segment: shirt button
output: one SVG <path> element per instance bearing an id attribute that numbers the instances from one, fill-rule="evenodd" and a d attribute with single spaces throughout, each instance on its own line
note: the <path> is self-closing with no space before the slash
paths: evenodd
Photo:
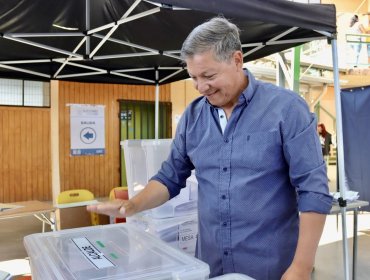
<path id="1" fill-rule="evenodd" d="M 228 139 L 224 139 L 224 142 L 227 143 L 230 141 Z"/>
<path id="2" fill-rule="evenodd" d="M 227 222 L 223 222 L 223 226 L 226 227 L 227 226 Z"/>
<path id="3" fill-rule="evenodd" d="M 221 198 L 225 200 L 226 199 L 226 195 L 222 195 Z"/>
<path id="4" fill-rule="evenodd" d="M 225 257 L 226 256 L 228 255 L 228 251 L 225 250 L 224 253 Z"/>
<path id="5" fill-rule="evenodd" d="M 220 118 L 224 118 L 224 115 L 220 115 Z"/>
<path id="6" fill-rule="evenodd" d="M 227 167 L 224 167 L 223 170 L 225 173 L 227 171 Z"/>

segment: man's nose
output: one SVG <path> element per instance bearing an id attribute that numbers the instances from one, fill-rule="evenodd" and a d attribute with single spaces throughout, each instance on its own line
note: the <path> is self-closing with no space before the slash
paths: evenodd
<path id="1" fill-rule="evenodd" d="M 209 84 L 205 81 L 197 81 L 196 89 L 202 94 L 206 93 L 207 92 L 209 88 Z"/>

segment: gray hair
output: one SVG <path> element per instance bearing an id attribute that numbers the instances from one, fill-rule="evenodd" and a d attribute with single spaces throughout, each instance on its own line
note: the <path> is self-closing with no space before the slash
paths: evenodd
<path id="1" fill-rule="evenodd" d="M 181 51 L 181 57 L 183 61 L 194 56 L 194 55 L 203 53 L 212 50 L 217 61 L 229 61 L 232 55 L 236 51 L 242 51 L 239 35 L 239 30 L 237 26 L 226 19 L 222 17 L 216 17 L 196 27 L 188 36 L 183 43 Z"/>

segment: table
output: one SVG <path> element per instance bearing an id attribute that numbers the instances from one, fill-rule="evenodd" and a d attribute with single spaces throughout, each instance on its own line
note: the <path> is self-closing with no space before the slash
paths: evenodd
<path id="1" fill-rule="evenodd" d="M 45 230 L 45 224 L 49 224 L 54 230 L 55 226 L 55 222 L 51 221 L 52 220 L 45 215 L 50 214 L 55 212 L 55 209 L 52 204 L 35 200 L 33 201 L 26 201 L 10 203 L 0 203 L 0 220 L 3 219 L 15 218 L 20 217 L 32 215 L 38 219 L 42 222 L 42 232 L 46 231 Z"/>
<path id="2" fill-rule="evenodd" d="M 359 200 L 355 201 L 347 201 L 346 211 L 353 211 L 354 215 L 354 221 L 353 219 L 354 224 L 353 229 L 354 230 L 353 235 L 353 248 L 352 279 L 354 280 L 356 279 L 357 261 L 357 247 L 358 237 L 357 233 L 358 221 L 358 209 L 369 205 L 369 201 L 362 201 Z M 331 209 L 330 214 L 337 214 L 341 212 L 341 207 L 337 204 L 333 204 L 332 208 Z"/>

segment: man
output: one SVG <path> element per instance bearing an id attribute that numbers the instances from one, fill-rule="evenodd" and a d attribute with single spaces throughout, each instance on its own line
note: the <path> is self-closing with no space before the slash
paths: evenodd
<path id="1" fill-rule="evenodd" d="M 259 280 L 268 279 L 301 280 L 310 279 L 315 254 L 325 221 L 325 215 L 330 211 L 332 199 L 328 192 L 325 164 L 323 160 L 314 117 L 309 112 L 306 103 L 296 93 L 255 80 L 251 73 L 243 70 L 243 58 L 238 28 L 224 18 L 217 17 L 195 28 L 184 42 L 182 49 L 182 57 L 187 65 L 188 72 L 201 96 L 189 105 L 179 122 L 169 158 L 163 164 L 160 171 L 151 180 L 143 191 L 128 201 L 120 201 L 88 207 L 90 211 L 114 215 L 127 216 L 159 205 L 178 194 L 193 168 L 198 180 L 199 237 L 196 256 L 210 265 L 211 277 L 232 272 L 244 273 Z"/>

